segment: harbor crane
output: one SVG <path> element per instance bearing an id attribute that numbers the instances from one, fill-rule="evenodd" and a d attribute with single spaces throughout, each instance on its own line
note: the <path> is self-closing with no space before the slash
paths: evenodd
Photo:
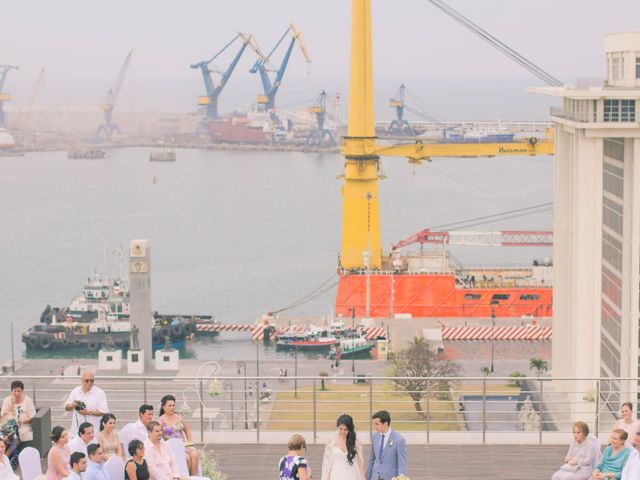
<path id="1" fill-rule="evenodd" d="M 44 75 L 45 69 L 42 67 L 38 76 L 34 87 L 29 97 L 28 102 L 25 109 L 23 113 L 20 117 L 19 124 L 19 130 L 27 130 L 29 127 L 29 122 L 30 116 L 33 110 L 34 105 L 41 88 L 44 83 Z"/>
<path id="2" fill-rule="evenodd" d="M 110 140 L 113 134 L 116 133 L 120 134 L 121 132 L 117 125 L 113 123 L 112 118 L 113 111 L 117 102 L 118 97 L 120 93 L 125 76 L 129 66 L 133 50 L 130 50 L 126 57 L 124 62 L 113 84 L 107 93 L 103 102 L 99 107 L 104 113 L 104 123 L 99 126 L 95 135 L 96 138 L 103 134 L 107 140 Z"/>
<path id="3" fill-rule="evenodd" d="M 5 119 L 3 107 L 3 102 L 11 100 L 11 94 L 4 92 L 4 84 L 6 80 L 7 75 L 10 70 L 18 70 L 20 67 L 4 64 L 0 64 L 0 128 L 4 128 L 5 124 Z"/>
<path id="4" fill-rule="evenodd" d="M 218 103 L 219 97 L 236 67 L 247 46 L 252 44 L 252 35 L 248 35 L 238 32 L 238 34 L 219 51 L 208 60 L 203 61 L 191 65 L 192 69 L 200 69 L 205 84 L 206 96 L 198 96 L 197 104 L 206 107 L 207 119 L 218 119 Z M 222 71 L 217 70 L 210 67 L 213 61 L 217 58 L 239 39 L 242 41 L 242 46 L 229 65 L 226 70 Z M 213 72 L 221 75 L 219 84 L 215 86 L 212 76 Z M 258 48 L 253 47 L 255 52 Z"/>
<path id="5" fill-rule="evenodd" d="M 392 121 L 388 127 L 387 132 L 391 134 L 395 134 L 411 136 L 416 136 L 416 133 L 404 116 L 405 104 L 405 85 L 402 83 L 394 97 L 389 100 L 389 106 L 395 109 L 396 114 L 396 118 Z"/>
<path id="6" fill-rule="evenodd" d="M 272 120 L 278 120 L 274 112 L 276 95 L 280 86 L 289 61 L 290 56 L 295 43 L 297 42 L 304 57 L 307 63 L 311 62 L 310 58 L 301 37 L 302 32 L 297 30 L 292 22 L 289 27 L 281 37 L 266 57 L 260 57 L 250 69 L 250 73 L 259 73 L 263 88 L 263 94 L 257 96 L 258 109 L 271 113 Z M 290 32 L 291 34 L 291 40 L 280 65 L 277 69 L 271 65 L 271 57 Z M 268 74 L 275 71 L 275 77 L 273 82 Z"/>
<path id="7" fill-rule="evenodd" d="M 312 106 L 307 110 L 316 116 L 316 126 L 309 131 L 307 138 L 307 144 L 326 147 L 335 146 L 337 143 L 331 131 L 325 127 L 326 111 L 327 93 L 323 90 Z"/>
<path id="8" fill-rule="evenodd" d="M 435 157 L 488 157 L 500 155 L 548 155 L 554 153 L 554 142 L 549 138 L 539 141 L 535 138 L 503 143 L 430 143 L 417 139 L 408 143 L 392 145 L 380 144 L 376 139 L 374 114 L 371 0 L 352 0 L 351 51 L 348 128 L 347 135 L 341 139 L 341 152 L 346 158 L 342 192 L 343 199 L 342 236 L 340 267 L 345 272 L 380 270 L 382 265 L 378 182 L 381 177 L 380 156 L 398 156 L 408 158 L 410 163 L 417 164 Z"/>

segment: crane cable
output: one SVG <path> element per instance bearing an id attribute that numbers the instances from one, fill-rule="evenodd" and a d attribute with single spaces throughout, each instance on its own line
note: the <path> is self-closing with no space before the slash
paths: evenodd
<path id="1" fill-rule="evenodd" d="M 295 308 L 308 302 L 322 295 L 337 285 L 340 279 L 336 279 L 337 275 L 335 272 L 330 277 L 306 295 L 286 306 L 276 310 L 272 310 L 269 314 L 275 314 Z"/>
<path id="2" fill-rule="evenodd" d="M 441 0 L 425 0 L 448 15 L 476 35 L 530 72 L 549 85 L 555 87 L 564 86 L 562 82 L 538 66 L 478 25 L 451 7 Z"/>
<path id="3" fill-rule="evenodd" d="M 548 202 L 527 207 L 505 211 L 493 214 L 445 224 L 429 227 L 432 229 L 441 229 L 454 227 L 454 229 L 460 229 L 483 224 L 496 222 L 502 220 L 521 217 L 546 212 L 551 210 L 553 206 L 553 202 Z"/>

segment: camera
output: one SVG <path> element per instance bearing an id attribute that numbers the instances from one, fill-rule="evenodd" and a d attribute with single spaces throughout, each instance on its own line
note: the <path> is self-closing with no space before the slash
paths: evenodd
<path id="1" fill-rule="evenodd" d="M 76 411 L 80 411 L 86 409 L 86 405 L 84 402 L 77 400 L 76 399 L 76 404 L 74 408 Z"/>

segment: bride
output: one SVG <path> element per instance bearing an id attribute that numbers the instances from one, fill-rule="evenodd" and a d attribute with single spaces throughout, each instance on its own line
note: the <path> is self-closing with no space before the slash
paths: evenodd
<path id="1" fill-rule="evenodd" d="M 364 463 L 362 449 L 362 444 L 356 438 L 356 434 L 352 417 L 343 413 L 337 420 L 337 431 L 333 433 L 326 446 L 323 460 L 321 480 L 364 480 Z"/>

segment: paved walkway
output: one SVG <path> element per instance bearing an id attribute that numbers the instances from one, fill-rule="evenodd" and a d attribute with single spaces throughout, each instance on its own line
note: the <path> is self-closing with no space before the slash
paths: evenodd
<path id="1" fill-rule="evenodd" d="M 450 446 L 439 445 L 437 446 L 408 446 L 408 453 L 410 465 L 408 475 L 413 480 L 467 480 L 477 478 L 487 478 L 493 480 L 547 480 L 559 467 L 566 452 L 566 446 L 530 446 L 512 445 L 500 446 L 496 445 L 484 446 L 480 445 Z M 285 446 L 248 444 L 250 445 L 216 445 L 209 448 L 217 454 L 221 470 L 232 480 L 257 479 L 270 479 L 277 478 L 277 465 L 279 460 L 287 451 Z M 324 448 L 320 445 L 310 445 L 307 455 L 315 479 L 319 479 Z M 366 459 L 369 449 L 365 446 Z"/>

